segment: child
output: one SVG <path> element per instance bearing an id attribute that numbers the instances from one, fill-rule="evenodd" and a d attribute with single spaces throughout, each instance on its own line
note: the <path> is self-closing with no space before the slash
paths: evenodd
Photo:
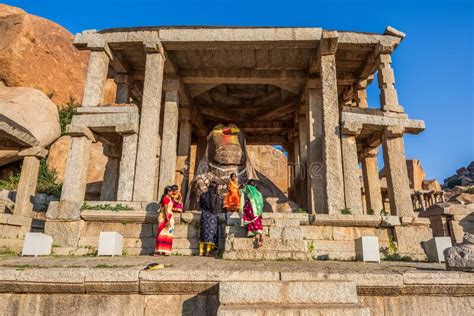
<path id="1" fill-rule="evenodd" d="M 236 174 L 232 173 L 230 176 L 230 180 L 228 184 L 227 191 L 224 201 L 224 208 L 229 212 L 235 212 L 239 210 L 240 206 L 240 198 L 241 200 L 240 194 L 238 178 Z"/>
<path id="2" fill-rule="evenodd" d="M 175 184 L 170 187 L 173 189 L 172 197 L 173 207 L 173 212 L 177 212 L 182 213 L 183 211 L 182 195 L 179 189 L 178 185 Z"/>

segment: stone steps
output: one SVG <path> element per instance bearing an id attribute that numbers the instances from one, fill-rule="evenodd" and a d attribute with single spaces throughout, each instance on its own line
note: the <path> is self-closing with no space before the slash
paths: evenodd
<path id="1" fill-rule="evenodd" d="M 235 281 L 221 282 L 219 286 L 219 297 L 220 305 L 217 315 L 369 315 L 369 309 L 358 305 L 357 291 L 355 283 L 349 281 L 339 280 L 337 281 Z"/>
<path id="2" fill-rule="evenodd" d="M 222 316 L 267 316 L 271 315 L 286 316 L 292 316 L 296 315 L 303 316 L 309 315 L 314 316 L 338 316 L 342 315 L 349 316 L 366 316 L 370 315 L 370 309 L 357 304 L 353 305 L 339 304 L 320 304 L 316 305 L 312 304 L 306 305 L 289 305 L 291 306 L 276 304 L 265 304 L 256 306 L 252 305 L 241 304 L 239 305 L 220 306 L 217 315 Z"/>

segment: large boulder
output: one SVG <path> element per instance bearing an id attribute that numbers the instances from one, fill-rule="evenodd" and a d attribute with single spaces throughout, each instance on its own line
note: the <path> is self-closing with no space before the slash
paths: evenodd
<path id="1" fill-rule="evenodd" d="M 40 146 L 46 147 L 55 141 L 60 135 L 60 130 L 58 110 L 56 105 L 41 91 L 31 88 L 23 88 L 19 87 L 15 88 L 0 87 L 0 114 L 19 125 L 36 138 Z"/>
<path id="2" fill-rule="evenodd" d="M 56 104 L 63 105 L 72 97 L 80 101 L 82 97 L 84 84 L 88 61 L 88 52 L 76 49 L 72 43 L 73 35 L 59 25 L 46 19 L 31 15 L 16 7 L 0 4 L 0 81 L 10 87 L 20 86 L 37 88 L 49 95 Z"/>
<path id="3" fill-rule="evenodd" d="M 100 194 L 100 186 L 103 180 L 107 158 L 103 153 L 102 143 L 98 142 L 92 144 L 89 164 L 87 176 L 87 193 L 90 195 L 96 195 Z M 72 141 L 70 136 L 62 136 L 50 147 L 47 162 L 48 167 L 56 171 L 57 175 L 57 179 L 59 183 L 63 182 L 67 159 L 71 144 Z"/>

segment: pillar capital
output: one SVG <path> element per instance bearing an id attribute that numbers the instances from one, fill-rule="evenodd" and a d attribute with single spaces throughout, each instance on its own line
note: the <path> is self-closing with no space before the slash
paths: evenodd
<path id="1" fill-rule="evenodd" d="M 320 43 L 319 46 L 319 54 L 322 55 L 330 55 L 335 54 L 338 44 L 338 32 L 336 31 L 329 31 L 323 30 L 322 38 Z"/>
<path id="2" fill-rule="evenodd" d="M 113 58 L 113 55 L 107 42 L 103 36 L 102 34 L 93 34 L 95 35 L 90 38 L 90 40 L 87 44 L 87 48 L 91 51 L 102 51 L 106 53 L 109 58 Z"/>
<path id="3" fill-rule="evenodd" d="M 46 158 L 47 154 L 48 154 L 48 150 L 40 146 L 35 146 L 23 150 L 18 153 L 18 156 L 22 157 L 26 157 L 31 156 L 36 157 L 40 159 Z"/>
<path id="4" fill-rule="evenodd" d="M 363 150 L 363 154 L 365 158 L 370 158 L 377 157 L 378 153 L 378 148 L 366 148 Z"/>
<path id="5" fill-rule="evenodd" d="M 66 133 L 72 137 L 86 137 L 93 142 L 97 142 L 97 135 L 90 130 L 89 128 L 85 127 L 75 126 L 70 124 L 66 126 Z"/>
<path id="6" fill-rule="evenodd" d="M 179 111 L 179 117 L 180 121 L 191 121 L 192 119 L 192 117 L 191 112 L 189 108 L 180 108 Z"/>
<path id="7" fill-rule="evenodd" d="M 164 56 L 164 49 L 162 45 L 160 40 L 157 38 L 148 38 L 143 41 L 144 48 L 146 53 L 158 53 Z"/>
<path id="8" fill-rule="evenodd" d="M 403 126 L 386 126 L 384 131 L 386 136 L 389 138 L 394 138 L 403 136 L 405 130 Z"/>
<path id="9" fill-rule="evenodd" d="M 362 123 L 356 122 L 343 122 L 341 128 L 342 126 L 341 131 L 342 135 L 349 136 L 354 136 L 359 135 L 361 131 L 363 126 Z"/>
<path id="10" fill-rule="evenodd" d="M 114 81 L 118 84 L 128 84 L 130 80 L 129 75 L 125 73 L 117 73 L 114 78 Z"/>

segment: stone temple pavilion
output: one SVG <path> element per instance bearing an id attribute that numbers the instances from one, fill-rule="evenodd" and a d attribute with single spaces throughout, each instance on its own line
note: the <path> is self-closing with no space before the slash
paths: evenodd
<path id="1" fill-rule="evenodd" d="M 236 124 L 245 134 L 247 144 L 280 145 L 288 151 L 288 161 L 292 167 L 288 197 L 308 213 L 287 213 L 287 217 L 305 218 L 300 225 L 373 228 L 383 242 L 393 238 L 399 242 L 400 251 L 415 255 L 421 252 L 418 238 L 431 238 L 427 223 L 414 212 L 405 158 L 404 134 L 417 134 L 424 130 L 424 121 L 409 119 L 398 99 L 391 55 L 406 35 L 390 26 L 381 34 L 324 30 L 320 28 L 165 27 L 145 27 L 85 31 L 76 35 L 74 43 L 79 49 L 91 51 L 82 105 L 67 128 L 72 140 L 60 201 L 51 203 L 47 214 L 46 233 L 52 235 L 58 245 L 67 249 L 77 248 L 89 222 L 154 223 L 149 219 L 164 186 L 174 183 L 180 184 L 185 197 L 189 188 L 190 145 L 197 144 L 197 161 L 204 155 L 207 135 L 218 124 Z M 108 215 L 98 212 L 80 210 L 85 198 L 86 180 L 90 149 L 93 142 L 102 142 L 108 160 L 99 203 L 120 203 L 136 210 Z M 386 173 L 389 204 L 381 218 L 380 213 L 384 208 L 378 171 L 377 154 L 381 145 Z M 370 83 L 379 85 L 380 108 L 368 107 L 366 88 Z M 111 79 L 115 81 L 117 89 L 115 104 L 103 104 L 105 82 Z M 353 253 L 334 244 L 330 253 Z M 341 215 L 342 209 L 350 209 L 351 215 Z M 268 214 L 276 219 L 284 213 Z M 302 243 L 303 235 L 293 238 Z M 376 73 L 378 82 L 372 83 Z"/>

